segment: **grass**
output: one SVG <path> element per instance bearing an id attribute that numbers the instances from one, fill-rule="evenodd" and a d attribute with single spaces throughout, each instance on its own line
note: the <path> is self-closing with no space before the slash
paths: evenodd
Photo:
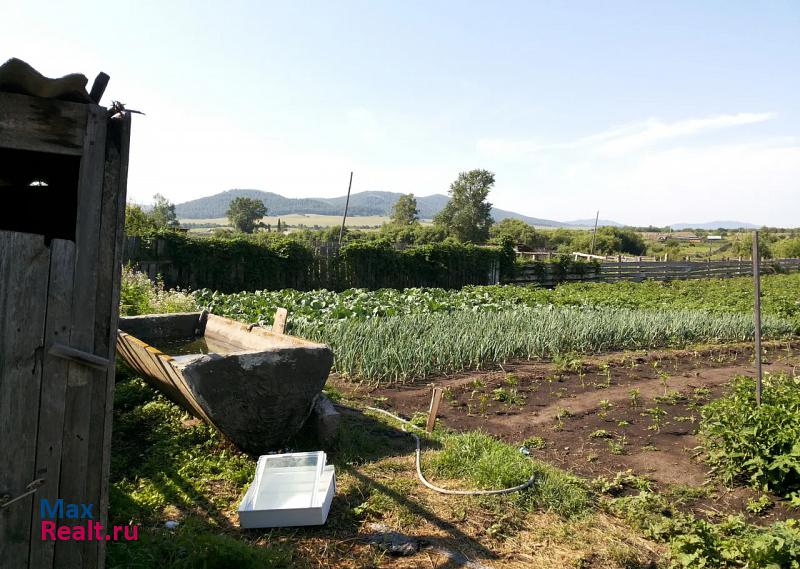
<path id="1" fill-rule="evenodd" d="M 112 448 L 110 513 L 114 524 L 140 525 L 139 542 L 111 542 L 108 547 L 107 568 L 151 568 L 157 566 L 175 568 L 223 568 L 233 566 L 248 568 L 285 567 L 291 552 L 283 546 L 253 547 L 249 540 L 234 539 L 226 533 L 231 528 L 230 509 L 254 473 L 254 462 L 235 449 L 208 425 L 193 419 L 138 378 L 125 378 L 116 386 Z M 180 521 L 177 530 L 167 530 L 163 524 L 167 520 Z"/>
<path id="2" fill-rule="evenodd" d="M 516 447 L 481 432 L 453 433 L 437 429 L 424 443 L 423 470 L 435 484 L 460 489 L 493 489 L 521 484 L 535 472 L 538 482 L 528 490 L 510 495 L 477 497 L 445 496 L 428 491 L 415 478 L 412 439 L 386 422 L 354 412 L 344 414 L 339 438 L 329 450 L 329 459 L 337 467 L 337 493 L 325 527 L 243 531 L 235 523 L 235 509 L 253 473 L 255 459 L 239 452 L 209 427 L 192 418 L 136 377 L 121 372 L 116 392 L 112 457 L 110 510 L 113 523 L 141 525 L 139 542 L 109 543 L 107 568 L 217 569 L 235 566 L 248 568 L 381 567 L 394 563 L 360 539 L 373 523 L 425 539 L 434 546 L 432 564 L 446 565 L 446 558 L 435 558 L 436 547 L 497 567 L 592 567 L 605 568 L 670 566 L 679 567 L 796 567 L 800 552 L 800 530 L 793 520 L 758 529 L 735 516 L 713 523 L 676 510 L 676 504 L 699 497 L 695 488 L 677 487 L 662 497 L 645 480 L 626 473 L 590 484 L 552 466 L 524 455 Z M 320 448 L 305 434 L 292 443 L 293 450 Z M 770 506 L 765 499 L 749 505 L 750 510 L 762 512 Z M 606 498 L 602 494 L 623 495 L 627 488 L 640 491 L 638 495 Z M 534 449 L 543 446 L 541 438 L 524 442 Z M 167 519 L 180 522 L 176 530 L 165 529 Z"/>
<path id="3" fill-rule="evenodd" d="M 323 527 L 242 531 L 236 525 L 235 510 L 252 476 L 256 459 L 239 452 L 209 427 L 193 419 L 138 378 L 121 371 L 117 385 L 112 452 L 110 515 L 114 524 L 139 524 L 139 542 L 109 543 L 107 568 L 202 569 L 232 567 L 383 567 L 390 561 L 360 538 L 373 522 L 423 538 L 436 547 L 502 568 L 501 559 L 517 557 L 527 567 L 569 566 L 592 557 L 597 567 L 620 567 L 620 559 L 639 560 L 644 567 L 654 557 L 652 546 L 610 517 L 594 511 L 594 500 L 586 485 L 571 475 L 521 454 L 515 445 L 503 443 L 483 433 L 456 434 L 438 431 L 426 442 L 422 468 L 438 484 L 462 488 L 492 488 L 523 483 L 536 471 L 539 482 L 527 492 L 504 496 L 473 497 L 445 496 L 425 490 L 415 477 L 412 439 L 386 422 L 360 414 L 344 414 L 338 440 L 326 451 L 337 470 L 337 491 L 328 521 Z M 318 443 L 304 434 L 292 442 L 292 450 L 319 449 Z M 177 529 L 166 529 L 166 520 L 179 521 Z M 531 546 L 544 541 L 550 544 L 545 551 Z M 436 558 L 436 549 L 425 554 Z M 448 561 L 440 556 L 440 566 Z"/>
<path id="4" fill-rule="evenodd" d="M 483 432 L 476 431 L 459 434 L 441 436 L 441 449 L 424 453 L 423 471 L 429 471 L 439 479 L 458 480 L 459 488 L 464 489 L 464 481 L 468 481 L 474 489 L 495 489 L 511 487 L 522 484 L 534 474 L 538 480 L 531 489 L 508 495 L 508 498 L 527 511 L 544 510 L 553 512 L 561 516 L 568 517 L 586 513 L 591 506 L 592 502 L 585 485 L 576 478 L 545 463 L 528 458 L 515 447 L 502 442 Z"/>

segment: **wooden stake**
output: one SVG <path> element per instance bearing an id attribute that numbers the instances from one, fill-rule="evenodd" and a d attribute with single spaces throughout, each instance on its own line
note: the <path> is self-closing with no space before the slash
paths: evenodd
<path id="1" fill-rule="evenodd" d="M 758 238 L 759 233 L 756 229 L 753 233 L 752 255 L 753 263 L 754 295 L 755 357 L 757 379 L 756 388 L 756 399 L 757 405 L 761 405 L 762 391 L 762 373 L 761 340 L 761 305 L 760 282 L 760 258 Z"/>
<path id="2" fill-rule="evenodd" d="M 434 428 L 439 406 L 442 396 L 443 388 L 434 387 L 430 406 L 429 411 L 429 415 L 428 420 L 426 426 L 426 431 L 430 433 Z"/>
<path id="3" fill-rule="evenodd" d="M 272 329 L 272 331 L 279 334 L 284 334 L 286 322 L 288 314 L 287 309 L 280 307 L 276 309 Z"/>

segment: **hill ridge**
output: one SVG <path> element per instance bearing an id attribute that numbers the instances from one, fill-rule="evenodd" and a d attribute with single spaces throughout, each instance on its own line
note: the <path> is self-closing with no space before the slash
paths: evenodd
<path id="1" fill-rule="evenodd" d="M 216 194 L 176 204 L 176 213 L 179 219 L 213 219 L 225 217 L 230 202 L 236 197 L 248 197 L 262 200 L 272 216 L 296 214 L 341 215 L 344 209 L 346 196 L 327 198 L 312 197 L 308 198 L 288 198 L 277 193 L 254 189 L 230 189 Z M 383 190 L 369 190 L 351 193 L 348 216 L 390 216 L 393 204 L 404 194 Z M 595 219 L 581 219 L 570 221 L 559 221 L 534 217 L 498 208 L 492 208 L 492 217 L 498 222 L 508 218 L 517 219 L 538 227 L 592 227 Z M 443 209 L 450 198 L 442 193 L 424 196 L 416 195 L 420 218 L 430 219 Z M 751 229 L 759 227 L 749 223 L 734 221 L 714 221 L 694 224 L 682 223 L 670 225 L 674 229 L 715 229 L 720 228 L 731 229 L 742 228 Z M 613 220 L 601 219 L 598 225 L 621 227 L 626 226 Z"/>

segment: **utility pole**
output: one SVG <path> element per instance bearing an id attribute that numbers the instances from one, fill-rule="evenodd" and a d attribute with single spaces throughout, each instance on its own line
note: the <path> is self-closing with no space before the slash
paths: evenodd
<path id="1" fill-rule="evenodd" d="M 351 170 L 346 200 L 346 203 L 342 223 L 340 230 L 339 237 L 339 246 L 341 246 L 345 225 L 349 205 L 349 201 L 352 184 L 353 173 Z"/>
<path id="2" fill-rule="evenodd" d="M 758 238 L 759 233 L 756 229 L 753 233 L 752 253 L 754 288 L 754 294 L 755 354 L 756 372 L 757 376 L 756 381 L 756 399 L 757 405 L 761 405 L 762 393 L 762 365 L 761 342 L 761 305 L 760 282 L 760 258 Z"/>
<path id="3" fill-rule="evenodd" d="M 591 246 L 590 255 L 594 254 L 595 241 L 599 216 L 599 209 L 596 214 L 596 218 L 593 232 Z"/>

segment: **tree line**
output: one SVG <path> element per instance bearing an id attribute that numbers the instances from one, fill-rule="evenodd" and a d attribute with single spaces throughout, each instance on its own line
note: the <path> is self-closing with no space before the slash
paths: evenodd
<path id="1" fill-rule="evenodd" d="M 449 201 L 429 225 L 421 223 L 416 199 L 413 193 L 402 195 L 394 205 L 389 221 L 376 230 L 345 229 L 343 240 L 347 242 L 358 240 L 382 240 L 394 244 L 408 246 L 448 242 L 497 244 L 510 240 L 519 250 L 536 251 L 552 251 L 556 253 L 589 252 L 604 255 L 620 254 L 643 255 L 649 250 L 639 231 L 631 228 L 599 227 L 596 232 L 564 228 L 540 230 L 518 219 L 508 218 L 496 223 L 491 216 L 492 205 L 487 198 L 495 183 L 495 174 L 482 168 L 460 173 L 449 189 Z M 238 196 L 231 202 L 226 215 L 233 230 L 215 229 L 215 235 L 256 234 L 260 240 L 286 237 L 306 244 L 335 241 L 339 240 L 339 227 L 316 229 L 296 229 L 285 235 L 279 219 L 275 228 L 260 221 L 269 213 L 262 200 Z M 156 193 L 154 206 L 147 212 L 137 205 L 128 205 L 125 231 L 130 235 L 141 235 L 160 230 L 179 228 L 174 205 L 161 195 Z M 800 257 L 800 237 L 778 240 L 776 232 L 765 231 L 760 244 L 765 256 Z M 749 255 L 749 234 L 733 243 L 731 255 Z M 679 243 L 668 241 L 650 246 L 656 254 L 678 251 Z"/>

